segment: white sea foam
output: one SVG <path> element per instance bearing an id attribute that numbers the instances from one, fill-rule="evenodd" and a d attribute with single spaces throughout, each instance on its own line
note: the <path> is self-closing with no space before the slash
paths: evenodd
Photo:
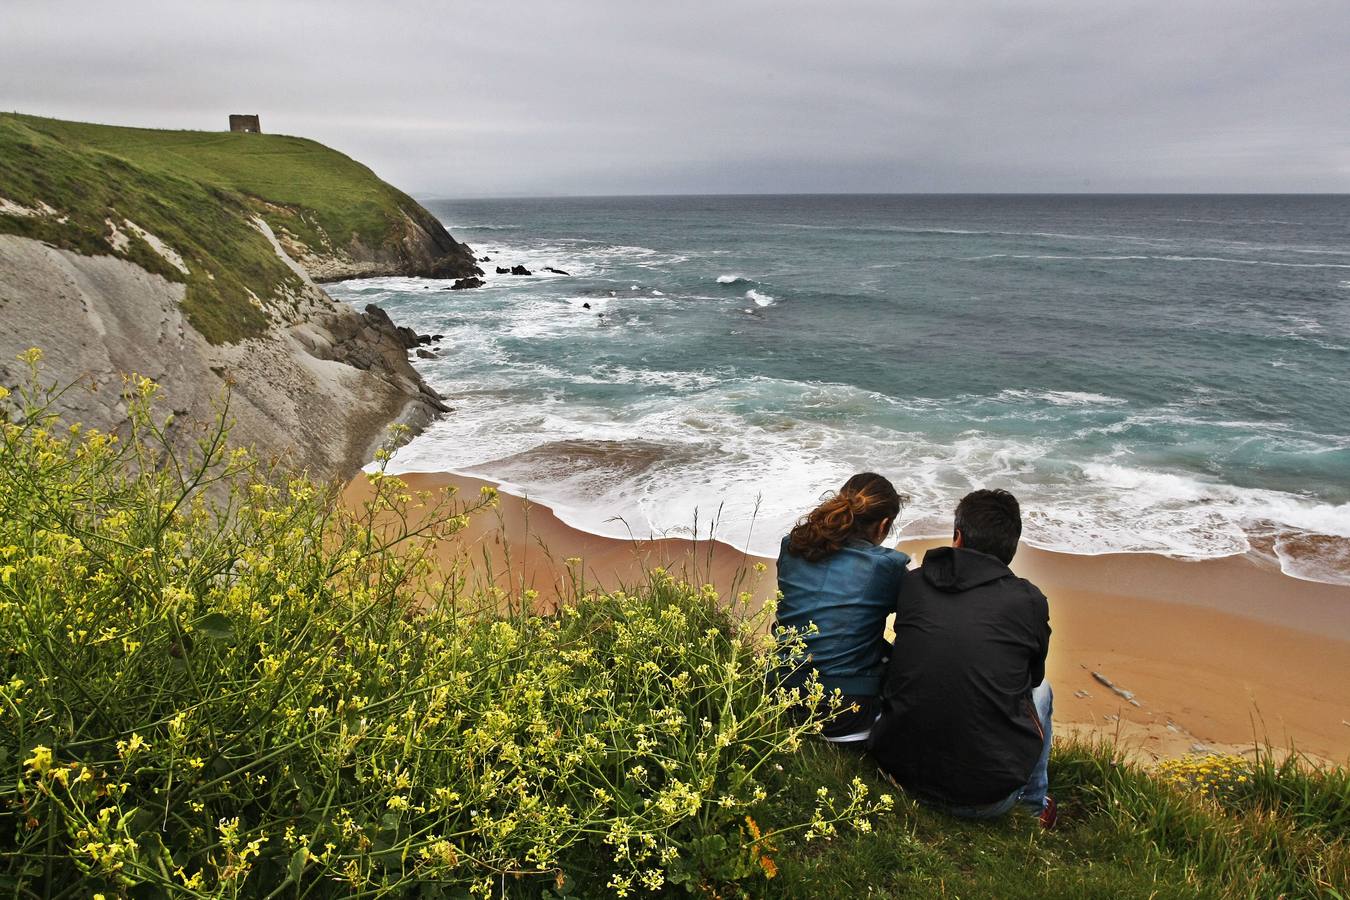
<path id="1" fill-rule="evenodd" d="M 1123 399 L 1091 392 L 1069 391 L 1037 391 L 1017 389 L 1005 389 L 997 394 L 997 399 L 1008 401 L 1038 400 L 1047 402 L 1055 406 L 1118 406 L 1128 403 Z"/>
<path id="2" fill-rule="evenodd" d="M 1155 258 L 1169 261 L 1186 262 L 1192 261 L 1265 266 L 1288 268 L 1304 268 L 1319 269 L 1323 268 L 1350 269 L 1350 264 L 1320 263 L 1295 263 L 1264 260 L 1241 259 L 1222 257 L 1169 255 Z"/>
<path id="3" fill-rule="evenodd" d="M 574 277 L 603 276 L 616 269 L 627 266 L 648 266 L 660 269 L 674 264 L 683 257 L 636 245 L 620 245 L 580 239 L 561 239 L 549 241 L 518 242 L 492 237 L 485 240 L 473 240 L 473 250 L 477 256 L 488 255 L 492 260 L 479 264 L 485 271 L 485 279 L 489 284 L 512 285 L 526 280 L 521 276 L 499 275 L 494 271 L 497 266 L 509 267 L 518 264 L 553 280 L 563 277 L 543 272 L 544 267 L 560 268 Z"/>
<path id="4" fill-rule="evenodd" d="M 1067 254 L 1019 254 L 995 253 L 961 258 L 964 262 L 997 259 L 1015 259 L 1049 261 L 1088 261 L 1117 262 L 1140 261 L 1196 262 L 1292 268 L 1325 269 L 1350 269 L 1350 264 L 1332 263 L 1299 263 L 1241 258 L 1206 256 L 1160 255 L 1089 255 Z"/>
<path id="5" fill-rule="evenodd" d="M 1241 219 L 1237 218 L 1221 219 L 1189 218 L 1177 217 L 1174 221 L 1190 223 L 1213 224 L 1229 227 L 1236 225 L 1279 225 L 1300 226 L 1306 223 L 1285 220 L 1263 219 Z"/>
<path id="6" fill-rule="evenodd" d="M 404 293 L 439 292 L 447 289 L 453 280 L 412 277 L 381 277 L 355 280 L 340 283 L 343 289 L 348 292 L 365 293 L 371 292 Z"/>
<path id="7" fill-rule="evenodd" d="M 751 280 L 741 275 L 735 274 L 725 274 L 717 277 L 716 281 L 720 284 L 728 285 L 740 283 L 749 283 Z"/>
<path id="8" fill-rule="evenodd" d="M 784 222 L 774 223 L 776 227 L 784 227 L 810 230 L 863 231 L 942 236 L 946 235 L 962 237 L 974 236 L 1051 238 L 1062 240 L 1097 242 L 1121 241 L 1154 245 L 1177 243 L 1172 240 L 1164 238 L 1111 234 L 1086 234 L 1034 231 L 964 229 L 934 226 L 909 226 L 876 224 L 854 225 L 828 225 Z"/>
<path id="9" fill-rule="evenodd" d="M 1337 584 L 1350 584 L 1350 541 L 1332 542 L 1318 539 L 1315 535 L 1285 533 L 1278 536 L 1273 543 L 1273 550 L 1282 572 L 1305 580 Z"/>
<path id="10" fill-rule="evenodd" d="M 736 379 L 732 371 L 682 373 L 599 366 L 583 377 L 539 366 L 527 373 L 518 366 L 502 375 L 497 389 L 481 383 L 471 392 L 457 391 L 453 367 L 443 387 L 456 410 L 394 456 L 397 471 L 448 470 L 510 481 L 579 528 L 613 536 L 693 536 L 696 516 L 701 537 L 716 516 L 719 538 L 755 552 L 773 555 L 779 535 L 820 495 L 858 469 L 880 469 L 914 498 L 904 514 L 904 535 L 931 536 L 945 533 L 954 501 L 975 486 L 996 485 L 1016 492 L 1027 512 L 1025 538 L 1030 545 L 1073 553 L 1152 552 L 1188 559 L 1247 553 L 1253 529 L 1350 537 L 1350 504 L 1337 505 L 1279 491 L 1238 487 L 1131 464 L 1129 453 L 1116 451 L 1082 463 L 1059 457 L 1061 440 L 1043 436 L 1015 438 L 973 431 L 945 438 L 856 424 L 842 427 L 778 413 L 736 414 L 733 409 L 810 409 L 820 404 L 870 406 L 875 395 L 859 390 L 762 378 Z M 565 383 L 638 383 L 672 391 L 620 410 L 526 387 Z M 1345 579 L 1345 572 L 1287 551 L 1279 558 L 1289 574 L 1319 580 Z M 1118 398 L 1064 391 L 1065 410 L 1084 405 L 1114 407 Z M 923 409 L 935 401 L 889 398 L 894 405 Z M 1016 394 L 1002 394 L 985 402 L 1016 402 Z M 1028 391 L 1022 402 L 1050 402 Z"/>
<path id="11" fill-rule="evenodd" d="M 752 289 L 745 293 L 747 299 L 751 300 L 758 306 L 763 307 L 767 307 L 775 304 L 776 299 L 771 296 Z"/>

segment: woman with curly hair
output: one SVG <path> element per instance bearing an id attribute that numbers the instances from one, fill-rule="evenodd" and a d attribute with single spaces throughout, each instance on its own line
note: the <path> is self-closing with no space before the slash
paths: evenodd
<path id="1" fill-rule="evenodd" d="M 877 696 L 889 647 L 884 638 L 885 618 L 896 609 L 897 594 L 910 558 L 904 553 L 882 546 L 898 517 L 904 500 L 887 478 L 871 472 L 854 475 L 837 491 L 801 519 L 783 540 L 778 561 L 779 602 L 775 632 L 785 642 L 795 636 L 805 643 L 805 655 L 784 651 L 779 683 L 788 688 L 800 687 L 815 671 L 829 696 L 837 691 L 843 699 L 822 729 L 822 737 L 834 743 L 849 744 L 866 741 L 878 713 Z"/>

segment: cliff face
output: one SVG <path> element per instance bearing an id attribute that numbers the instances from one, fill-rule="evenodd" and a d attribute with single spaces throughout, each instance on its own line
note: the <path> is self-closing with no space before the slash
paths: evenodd
<path id="1" fill-rule="evenodd" d="M 228 390 L 232 445 L 248 447 L 320 477 L 347 476 L 369 460 L 395 421 L 419 430 L 446 406 L 409 365 L 406 344 L 389 321 L 336 303 L 311 284 L 298 294 L 302 308 L 294 322 L 272 328 L 265 335 L 230 344 L 211 344 L 187 321 L 181 307 L 184 287 L 113 256 L 86 256 L 29 239 L 0 234 L 0 383 L 12 386 L 24 375 L 14 357 L 31 345 L 44 350 L 43 382 L 74 387 L 61 394 L 60 405 L 71 420 L 112 432 L 125 422 L 122 374 L 137 373 L 161 384 L 159 410 L 175 414 L 175 443 L 189 447 L 201 427 L 211 424 Z"/>
<path id="2" fill-rule="evenodd" d="M 362 313 L 327 296 L 313 279 L 392 274 L 459 276 L 473 271 L 473 258 L 424 209 L 358 164 L 313 142 L 277 137 L 270 151 L 266 144 L 219 145 L 217 138 L 267 141 L 268 136 L 145 131 L 0 115 L 0 298 L 0 382 L 11 387 L 22 376 L 14 356 L 31 345 L 44 350 L 44 381 L 76 385 L 59 400 L 72 420 L 110 431 L 123 423 L 122 374 L 136 372 L 161 384 L 161 409 L 175 413 L 175 441 L 191 444 L 195 429 L 210 423 L 228 387 L 233 445 L 252 447 L 320 477 L 346 476 L 368 460 L 395 420 L 419 429 L 446 407 L 408 363 L 409 338 L 381 313 Z"/>
<path id="3" fill-rule="evenodd" d="M 289 211 L 271 207 L 269 219 L 280 231 L 279 237 L 289 254 L 300 263 L 315 281 L 334 281 L 352 278 L 394 275 L 409 275 L 437 278 L 461 278 L 482 273 L 468 247 L 454 240 L 437 219 L 414 202 L 409 201 L 409 208 L 400 207 L 400 217 L 391 223 L 390 231 L 377 246 L 368 246 L 360 236 L 354 235 L 343 244 L 326 237 L 314 245 L 287 229 Z"/>

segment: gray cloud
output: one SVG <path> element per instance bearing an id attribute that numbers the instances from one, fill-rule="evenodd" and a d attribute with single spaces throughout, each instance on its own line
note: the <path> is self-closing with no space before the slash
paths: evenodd
<path id="1" fill-rule="evenodd" d="M 1341 0 L 1292 0 L 1279 4 L 1223 0 L 1077 0 L 874 2 L 563 0 L 325 2 L 82 2 L 7 0 L 0 18 L 0 106 L 41 114 L 125 124 L 218 129 L 229 112 L 259 112 L 266 130 L 312 136 L 366 161 L 391 180 L 420 195 L 781 191 L 1350 191 L 1350 5 Z"/>

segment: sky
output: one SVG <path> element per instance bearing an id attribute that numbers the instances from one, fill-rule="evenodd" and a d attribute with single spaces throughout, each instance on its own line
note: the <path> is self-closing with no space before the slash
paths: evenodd
<path id="1" fill-rule="evenodd" d="M 4 0 L 0 7 L 0 109 L 114 124 L 218 130 L 232 113 L 259 113 L 264 131 L 303 135 L 339 148 L 418 197 L 694 193 L 885 192 L 1350 192 L 1350 2 L 1346 0 L 923 0 L 539 0 L 455 0 L 450 2 L 315 0 L 174 0 Z"/>

